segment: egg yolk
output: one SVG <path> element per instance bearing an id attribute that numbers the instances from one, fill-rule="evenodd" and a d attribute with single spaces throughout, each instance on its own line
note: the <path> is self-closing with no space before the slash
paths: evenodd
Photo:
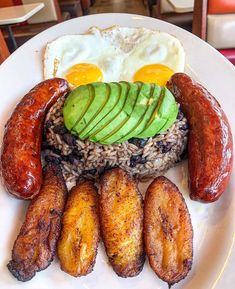
<path id="1" fill-rule="evenodd" d="M 66 80 L 71 84 L 75 86 L 78 86 L 94 82 L 97 82 L 102 81 L 103 77 L 102 71 L 99 68 L 99 67 L 93 64 L 85 63 L 79 63 L 81 64 L 76 64 L 71 67 L 68 71 L 65 76 Z"/>
<path id="2" fill-rule="evenodd" d="M 174 71 L 168 67 L 164 65 L 160 64 L 152 64 L 144 66 L 138 70 L 135 74 L 133 78 L 134 81 L 141 81 L 147 83 L 156 83 L 161 86 L 165 86 L 170 77 L 174 74 Z"/>

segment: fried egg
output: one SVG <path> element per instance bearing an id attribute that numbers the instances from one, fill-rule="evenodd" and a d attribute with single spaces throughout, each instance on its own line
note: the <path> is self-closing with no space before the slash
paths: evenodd
<path id="1" fill-rule="evenodd" d="M 64 35 L 47 44 L 44 56 L 44 78 L 61 77 L 66 79 L 72 87 L 76 87 L 80 85 L 100 81 L 107 82 L 128 81 L 132 82 L 137 81 L 141 81 L 151 83 L 156 83 L 160 85 L 165 85 L 168 79 L 176 72 L 184 72 L 185 56 L 184 50 L 179 40 L 173 36 L 167 33 L 143 28 L 131 28 L 114 26 L 103 30 L 93 26 L 86 34 L 74 35 Z"/>

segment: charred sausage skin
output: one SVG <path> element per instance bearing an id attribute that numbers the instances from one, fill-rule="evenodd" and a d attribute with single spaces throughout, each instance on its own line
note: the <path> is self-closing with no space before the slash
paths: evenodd
<path id="1" fill-rule="evenodd" d="M 167 84 L 168 89 L 173 93 L 176 99 L 180 104 L 183 112 L 186 116 L 188 120 L 190 129 L 188 148 L 188 159 L 189 175 L 190 195 L 191 199 L 203 202 L 214 202 L 220 197 L 225 190 L 231 174 L 233 159 L 233 145 L 231 129 L 226 116 L 216 99 L 203 87 L 197 83 L 193 81 L 190 77 L 183 73 L 176 73 L 171 78 Z"/>
<path id="2" fill-rule="evenodd" d="M 68 84 L 64 79 L 55 78 L 41 82 L 25 95 L 16 107 L 5 127 L 1 156 L 1 167 L 2 175 L 5 186 L 9 193 L 21 199 L 32 199 L 40 190 L 42 179 L 42 169 L 40 155 L 41 143 L 44 118 L 46 113 L 49 109 L 56 101 L 59 98 L 65 95 L 69 90 Z"/>

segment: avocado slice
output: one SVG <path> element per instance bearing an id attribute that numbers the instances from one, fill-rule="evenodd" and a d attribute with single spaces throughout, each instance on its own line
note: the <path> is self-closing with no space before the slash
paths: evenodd
<path id="1" fill-rule="evenodd" d="M 117 143 L 121 143 L 133 137 L 134 137 L 143 131 L 147 123 L 151 117 L 154 110 L 157 104 L 158 100 L 160 96 L 161 91 L 161 87 L 156 84 L 152 84 L 150 90 L 147 104 L 146 105 L 144 114 L 142 116 L 137 123 L 133 128 L 133 129 L 128 132 L 125 136 L 117 141 Z"/>
<path id="2" fill-rule="evenodd" d="M 175 101 L 174 103 L 170 108 L 169 113 L 169 117 L 167 121 L 163 127 L 157 132 L 160 133 L 164 132 L 172 126 L 175 121 L 176 121 L 179 109 L 177 104 Z"/>
<path id="3" fill-rule="evenodd" d="M 97 126 L 101 120 L 107 116 L 116 105 L 119 99 L 120 94 L 119 94 L 117 89 L 112 89 L 112 95 L 111 92 L 111 88 L 113 88 L 113 83 L 107 84 L 109 83 L 105 83 L 106 90 L 105 94 L 106 92 L 107 101 L 102 108 L 101 108 L 93 119 L 80 134 L 79 137 L 83 140 L 89 137 L 92 133 L 93 130 L 97 128 Z M 99 90 L 97 86 L 95 88 L 95 93 L 99 93 Z"/>
<path id="4" fill-rule="evenodd" d="M 91 103 L 93 98 L 87 85 L 83 85 L 78 87 L 69 94 L 65 101 L 63 109 L 63 113 L 64 123 L 67 129 L 70 130 L 72 129 L 76 122 L 80 121 L 80 120 L 86 112 Z"/>
<path id="5" fill-rule="evenodd" d="M 123 107 L 122 111 L 120 113 L 113 121 L 109 123 L 108 127 L 104 129 L 101 133 L 102 135 L 100 139 L 99 137 L 99 142 L 102 144 L 111 144 L 115 142 L 116 136 L 117 131 L 118 131 L 124 126 L 129 119 L 130 118 L 133 111 L 138 98 L 139 93 L 141 84 L 140 86 L 139 82 L 138 84 L 123 82 L 125 84 L 130 88 L 128 89 L 127 90 L 127 96 L 125 104 Z"/>
<path id="6" fill-rule="evenodd" d="M 126 121 L 130 116 L 133 110 L 135 102 L 136 102 L 138 90 L 139 89 L 137 84 L 130 83 L 126 82 L 120 82 L 121 88 L 121 98 L 125 97 L 125 100 L 122 105 L 120 110 L 112 120 L 100 131 L 95 135 L 95 141 L 104 144 L 109 144 L 113 142 L 105 141 L 105 140 L 113 135 Z"/>
<path id="7" fill-rule="evenodd" d="M 110 98 L 112 98 L 114 94 L 115 95 L 114 98 L 118 97 L 116 104 L 110 112 L 89 132 L 88 140 L 95 141 L 95 134 L 102 130 L 119 112 L 121 110 L 122 106 L 125 101 L 125 95 L 124 97 L 121 93 L 121 85 L 118 83 L 107 83 L 107 84 L 110 88 Z"/>
<path id="8" fill-rule="evenodd" d="M 134 83 L 138 85 L 138 93 L 136 101 L 134 105 L 133 110 L 122 126 L 113 134 L 108 138 L 105 139 L 105 142 L 110 143 L 114 143 L 123 138 L 126 134 L 132 130 L 139 121 L 143 114 L 145 113 L 149 99 L 150 95 L 151 88 L 151 84 L 138 83 Z"/>
<path id="9" fill-rule="evenodd" d="M 74 132 L 80 136 L 80 134 L 89 124 L 97 115 L 104 106 L 107 101 L 106 89 L 106 85 L 103 83 L 94 83 L 90 84 L 87 84 L 88 87 L 90 91 L 90 93 L 93 97 L 93 99 L 85 114 L 83 116 L 79 121 L 78 120 L 72 129 L 73 133 Z"/>
<path id="10" fill-rule="evenodd" d="M 164 126 L 169 118 L 169 112 L 171 108 L 172 104 L 173 106 L 175 102 L 175 100 L 173 96 L 169 90 L 165 87 L 163 87 L 161 93 L 158 103 L 151 117 L 143 131 L 138 135 L 135 137 L 140 138 L 144 138 L 151 137 L 157 134 Z"/>

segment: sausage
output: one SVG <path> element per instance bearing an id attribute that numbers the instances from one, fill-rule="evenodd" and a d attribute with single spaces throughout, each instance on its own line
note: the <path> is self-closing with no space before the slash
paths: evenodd
<path id="1" fill-rule="evenodd" d="M 142 197 L 137 188 L 137 186 L 133 179 L 123 170 L 119 168 L 115 168 L 105 172 L 100 183 L 100 215 L 101 231 L 107 255 L 114 270 L 120 277 L 132 277 L 138 275 L 141 271 L 143 267 L 145 258 L 143 239 L 143 202 Z"/>
<path id="2" fill-rule="evenodd" d="M 183 112 L 188 120 L 189 125 L 188 159 L 189 177 L 190 195 L 191 199 L 203 202 L 214 202 L 220 197 L 225 190 L 231 174 L 233 159 L 233 146 L 231 129 L 226 116 L 216 99 L 203 87 L 199 84 L 193 81 L 190 77 L 183 73 L 178 73 L 173 75 L 167 84 L 168 89 L 173 93 Z"/>
<path id="3" fill-rule="evenodd" d="M 55 78 L 41 82 L 25 95 L 16 107 L 5 127 L 5 129 L 1 154 L 1 170 L 4 183 L 8 192 L 20 199 L 32 199 L 40 190 L 42 179 L 42 171 L 40 155 L 41 143 L 43 128 L 43 124 L 46 113 L 49 109 L 57 100 L 59 98 L 65 95 L 70 90 L 66 80 Z"/>
<path id="4" fill-rule="evenodd" d="M 174 284 L 185 278 L 191 268 L 193 259 L 193 231 L 189 212 L 183 197 L 177 187 L 168 179 L 162 176 L 159 176 L 150 184 L 145 195 L 144 208 L 144 232 L 145 246 L 150 265 L 159 278 L 168 283 L 169 287 Z"/>
<path id="5" fill-rule="evenodd" d="M 10 272 L 20 281 L 27 281 L 34 277 L 35 273 L 48 267 L 52 261 L 56 253 L 56 245 L 60 234 L 61 222 L 63 212 L 67 196 L 67 190 L 60 167 L 54 164 L 48 164 L 45 168 L 43 174 L 44 178 L 41 190 L 37 196 L 33 199 L 28 208 L 25 219 L 18 236 L 14 244 L 12 254 L 12 259 L 7 266 Z"/>
<path id="6" fill-rule="evenodd" d="M 57 248 L 58 256 L 62 270 L 75 277 L 84 276 L 90 273 L 94 267 L 100 236 L 99 225 L 98 202 L 98 195 L 96 187 L 92 181 L 84 179 L 79 181 L 77 185 L 70 191 L 63 216 L 61 233 Z"/>

